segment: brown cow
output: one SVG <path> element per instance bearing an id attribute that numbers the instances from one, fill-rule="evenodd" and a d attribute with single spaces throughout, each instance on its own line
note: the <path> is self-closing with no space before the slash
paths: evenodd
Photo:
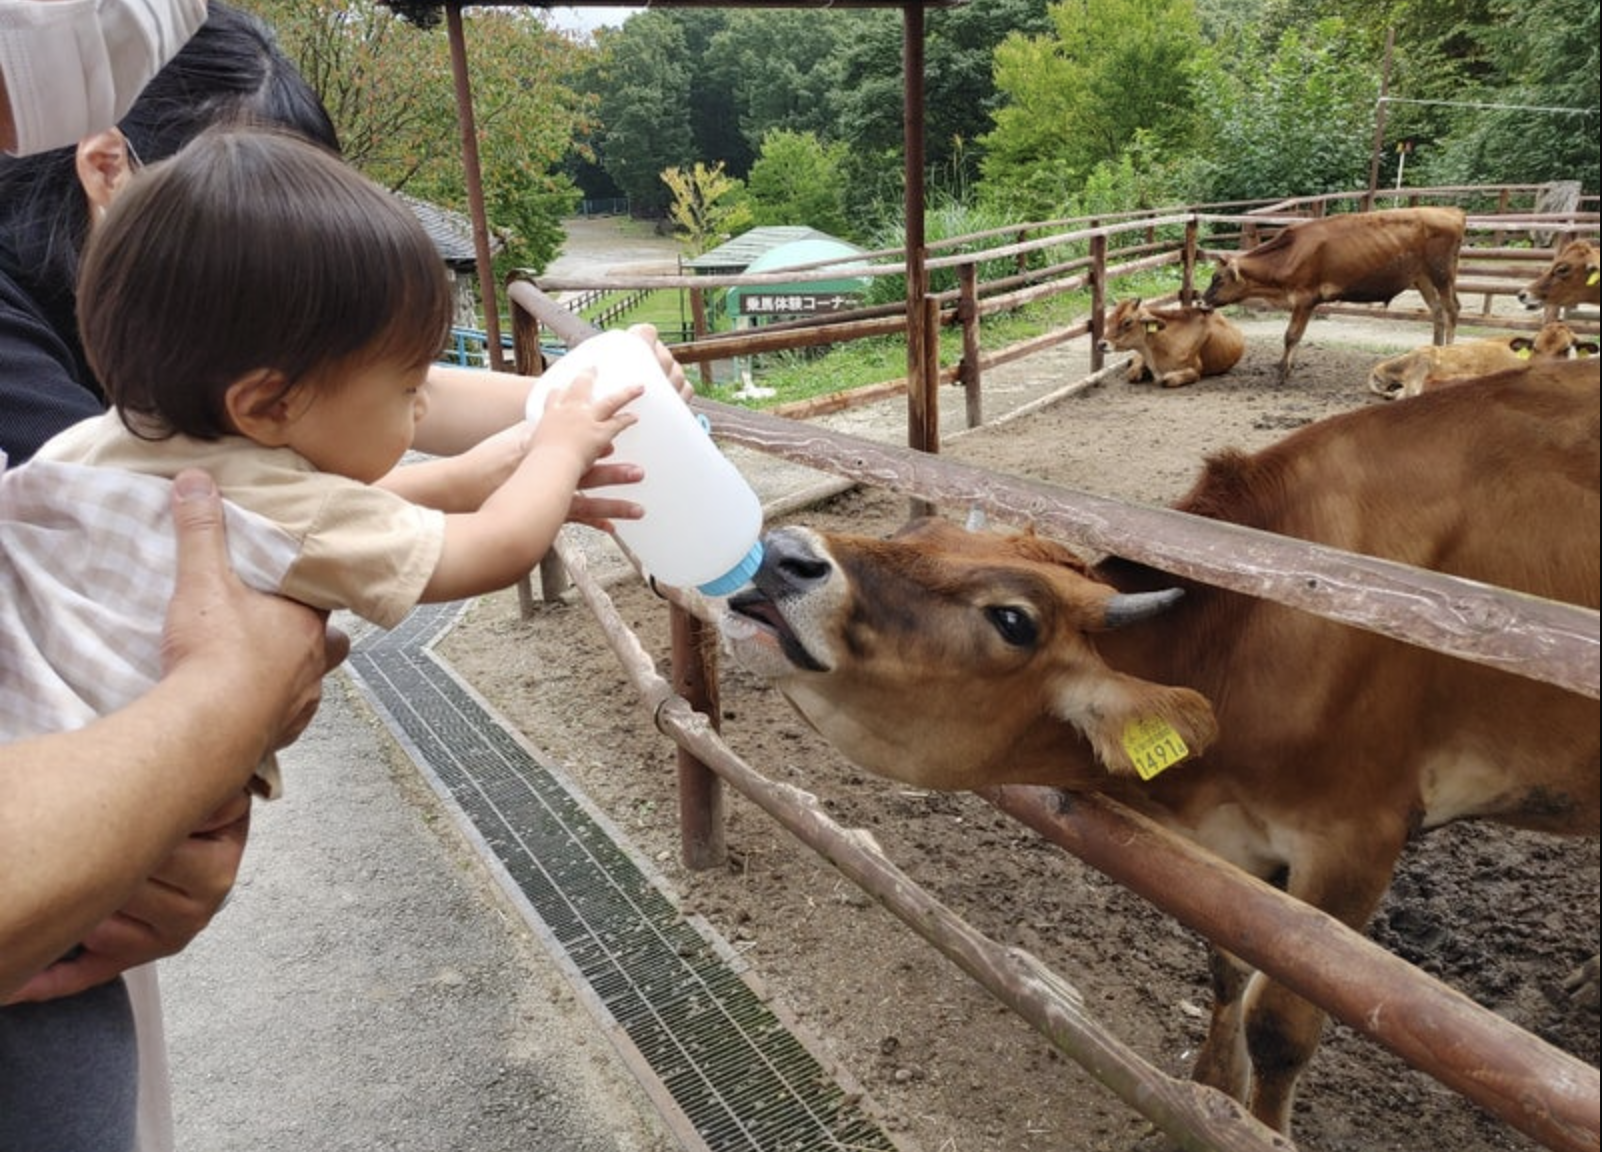
<path id="1" fill-rule="evenodd" d="M 1583 303 L 1594 305 L 1602 304 L 1602 270 L 1599 266 L 1599 249 L 1596 244 L 1583 241 L 1573 241 L 1560 250 L 1549 267 L 1537 278 L 1518 292 L 1518 300 L 1528 309 L 1546 308 L 1549 320 L 1555 318 L 1559 309 Z"/>
<path id="2" fill-rule="evenodd" d="M 737 660 L 772 683 L 824 737 L 864 769 L 923 788 L 968 789 L 1012 782 L 1105 792 L 1360 931 L 1379 904 L 1401 851 L 1414 834 L 1472 818 L 1561 834 L 1598 833 L 1598 703 L 1569 691 L 1114 558 L 1092 567 L 1039 536 L 968 532 L 940 519 L 922 519 L 887 541 L 786 527 L 772 532 L 752 588 L 731 599 L 724 632 Z M 1598 362 L 1536 364 L 1396 405 L 1371 406 L 1311 425 L 1261 453 L 1216 456 L 1178 507 L 1194 514 L 1375 555 L 1594 609 L 1602 596 Z M 1245 1102 L 1260 1120 L 1286 1131 L 1296 1082 L 1317 1047 L 1324 1013 L 1226 954 L 1213 954 L 1214 1014 L 1194 1075 Z"/>
<path id="3" fill-rule="evenodd" d="M 1468 341 L 1445 346 L 1425 345 L 1377 363 L 1368 377 L 1369 390 L 1388 399 L 1407 398 L 1431 389 L 1494 373 L 1519 368 L 1528 361 L 1556 360 L 1597 355 L 1597 341 L 1578 341 L 1572 329 L 1560 321 L 1548 322 L 1535 337 L 1515 336 Z"/>
<path id="4" fill-rule="evenodd" d="M 1288 378 L 1294 352 L 1317 305 L 1332 301 L 1387 303 L 1409 287 L 1419 291 L 1433 315 L 1435 344 L 1450 344 L 1460 310 L 1455 287 L 1459 254 L 1465 230 L 1465 213 L 1453 207 L 1426 207 L 1334 216 L 1294 224 L 1244 254 L 1216 254 L 1217 268 L 1202 300 L 1210 308 L 1256 298 L 1290 310 L 1291 318 L 1285 334 L 1279 378 L 1282 385 Z"/>
<path id="5" fill-rule="evenodd" d="M 1163 309 L 1144 307 L 1139 297 L 1121 301 L 1106 318 L 1102 352 L 1125 351 L 1136 353 L 1128 368 L 1127 379 L 1133 383 L 1149 377 L 1168 388 L 1188 385 L 1203 377 L 1225 373 L 1239 361 L 1245 349 L 1244 335 L 1237 326 L 1220 314 L 1204 308 L 1182 307 Z"/>

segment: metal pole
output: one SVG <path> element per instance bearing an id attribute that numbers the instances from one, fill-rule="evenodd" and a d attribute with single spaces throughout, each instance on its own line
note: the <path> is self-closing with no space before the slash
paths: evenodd
<path id="1" fill-rule="evenodd" d="M 1378 178 L 1378 172 L 1382 151 L 1386 117 L 1386 109 L 1394 39 L 1394 26 L 1387 29 L 1386 45 L 1383 61 L 1380 93 L 1376 102 L 1375 129 L 1371 152 L 1371 161 L 1367 191 L 1364 201 L 1364 211 L 1373 210 Z"/>

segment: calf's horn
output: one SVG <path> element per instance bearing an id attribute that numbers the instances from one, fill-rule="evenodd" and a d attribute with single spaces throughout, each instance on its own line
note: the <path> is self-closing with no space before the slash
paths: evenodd
<path id="1" fill-rule="evenodd" d="M 1184 594 L 1182 589 L 1170 588 L 1154 592 L 1123 594 L 1115 594 L 1106 601 L 1103 628 L 1110 630 L 1144 620 L 1159 614 L 1173 606 Z"/>

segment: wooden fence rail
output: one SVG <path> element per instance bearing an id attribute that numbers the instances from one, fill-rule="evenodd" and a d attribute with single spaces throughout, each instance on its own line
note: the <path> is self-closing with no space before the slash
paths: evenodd
<path id="1" fill-rule="evenodd" d="M 954 277 L 956 286 L 930 291 L 926 304 L 935 320 L 923 337 L 935 343 L 940 327 L 962 326 L 963 357 L 953 368 L 939 367 L 937 350 L 926 350 L 921 362 L 934 366 L 921 383 L 930 390 L 947 380 L 962 380 L 967 391 L 971 427 L 981 419 L 982 374 L 988 360 L 979 335 L 984 318 L 1088 289 L 1094 294 L 1088 323 L 1092 371 L 1100 370 L 1103 310 L 1122 279 L 1161 268 L 1176 267 L 1180 283 L 1173 296 L 1183 303 L 1192 303 L 1200 270 L 1218 244 L 1263 241 L 1281 227 L 1321 214 L 1330 204 L 1361 201 L 1365 193 L 1343 193 L 1275 204 L 1246 215 L 1196 209 L 1134 215 L 1105 222 L 1057 221 L 992 230 L 929 245 L 926 273 Z M 706 294 L 733 287 L 806 283 L 839 277 L 839 258 L 772 272 L 733 276 L 540 277 L 531 280 L 544 293 L 608 290 L 674 290 L 690 293 L 695 338 L 671 345 L 681 364 L 702 366 L 702 382 L 711 382 L 710 367 L 715 362 L 883 336 L 909 337 L 908 308 L 902 303 L 842 311 L 824 317 L 714 334 L 706 330 Z M 1459 323 L 1533 332 L 1545 321 L 1540 313 L 1492 315 L 1496 299 L 1514 296 L 1569 238 L 1598 234 L 1599 218 L 1595 211 L 1548 214 L 1510 210 L 1514 198 L 1535 195 L 1539 186 L 1513 188 L 1409 190 L 1410 201 L 1475 195 L 1496 200 L 1501 214 L 1470 217 L 1460 266 L 1459 297 L 1479 297 L 1479 312 L 1464 311 Z M 1320 306 L 1318 315 L 1348 315 L 1389 322 L 1428 322 L 1423 309 L 1337 303 Z M 904 254 L 888 250 L 850 257 L 853 275 L 904 277 Z M 867 386 L 860 397 L 836 396 L 827 403 L 840 407 L 909 388 L 911 381 L 886 381 Z M 1570 326 L 1584 335 L 1602 332 L 1595 315 L 1569 315 Z M 1040 342 L 1045 345 L 1063 342 L 1087 331 L 1078 322 Z M 1508 241 L 1549 234 L 1552 248 L 1519 247 Z M 998 267 L 1010 270 L 986 280 L 978 272 Z M 929 407 L 928 398 L 909 395 L 909 403 Z"/>

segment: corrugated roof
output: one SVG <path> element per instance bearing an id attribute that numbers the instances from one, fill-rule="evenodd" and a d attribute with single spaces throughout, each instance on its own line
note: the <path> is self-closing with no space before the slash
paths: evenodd
<path id="1" fill-rule="evenodd" d="M 477 263 L 471 221 L 462 214 L 436 204 L 401 193 L 395 193 L 414 213 L 436 246 L 445 262 L 457 271 L 473 271 Z M 492 254 L 501 247 L 500 242 L 492 237 L 491 242 Z"/>
<path id="2" fill-rule="evenodd" d="M 765 226 L 751 229 L 683 265 L 698 274 L 736 274 L 746 271 L 753 262 L 775 248 L 805 240 L 821 240 L 841 244 L 846 242 L 809 226 Z"/>

